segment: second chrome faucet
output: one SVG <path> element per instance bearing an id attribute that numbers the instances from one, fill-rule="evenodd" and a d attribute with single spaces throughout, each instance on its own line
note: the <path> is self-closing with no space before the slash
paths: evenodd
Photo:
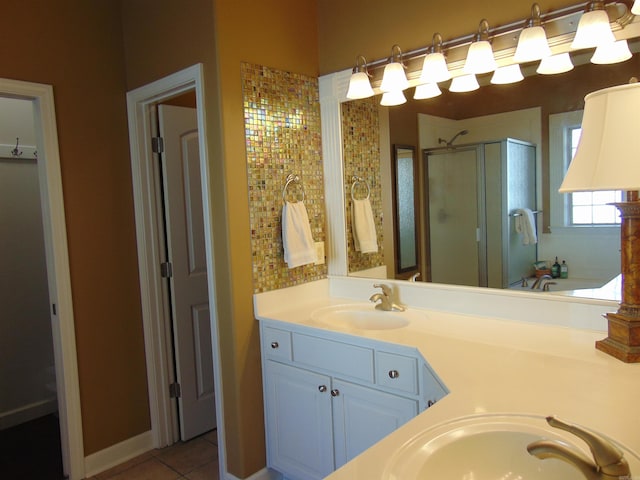
<path id="1" fill-rule="evenodd" d="M 395 302 L 393 298 L 393 293 L 392 288 L 385 284 L 374 284 L 374 288 L 379 288 L 383 291 L 380 293 L 376 293 L 371 296 L 369 300 L 372 302 L 376 303 L 376 309 L 387 311 L 406 311 L 406 306 Z"/>

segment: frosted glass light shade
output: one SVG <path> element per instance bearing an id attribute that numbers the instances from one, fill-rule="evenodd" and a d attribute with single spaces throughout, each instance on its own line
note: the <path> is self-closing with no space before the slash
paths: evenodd
<path id="1" fill-rule="evenodd" d="M 398 62 L 393 62 L 386 65 L 383 73 L 383 77 L 380 88 L 381 92 L 389 92 L 408 88 L 409 84 L 402 64 Z"/>
<path id="2" fill-rule="evenodd" d="M 497 67 L 491 45 L 488 41 L 484 40 L 471 43 L 468 51 L 463 70 L 467 74 L 480 74 L 494 71 Z"/>
<path id="3" fill-rule="evenodd" d="M 608 42 L 614 42 L 615 38 L 611 30 L 609 22 L 609 18 L 605 10 L 593 10 L 583 14 L 580 19 L 574 39 L 571 45 L 571 49 L 579 49 L 592 48 Z"/>
<path id="4" fill-rule="evenodd" d="M 520 35 L 514 57 L 514 61 L 521 63 L 536 61 L 551 55 L 551 51 L 549 47 L 545 31 L 542 26 L 534 26 L 523 29 Z"/>
<path id="5" fill-rule="evenodd" d="M 400 105 L 406 103 L 406 98 L 402 90 L 393 90 L 395 91 L 387 92 L 383 93 L 381 100 L 380 105 L 385 106 L 393 106 Z"/>
<path id="6" fill-rule="evenodd" d="M 436 83 L 427 83 L 416 86 L 414 94 L 414 99 L 418 100 L 423 99 L 433 98 L 440 95 L 442 93 L 440 89 Z"/>
<path id="7" fill-rule="evenodd" d="M 444 55 L 440 52 L 435 52 L 427 55 L 425 57 L 420 78 L 420 83 L 436 83 L 448 80 L 452 77 L 448 69 Z"/>
<path id="8" fill-rule="evenodd" d="M 585 98 L 585 107 L 583 116 L 581 137 L 575 154 L 559 191 L 564 192 L 611 190 L 640 190 L 640 136 L 637 131 L 637 114 L 640 110 L 640 82 L 603 89 L 589 94 Z"/>
<path id="9" fill-rule="evenodd" d="M 631 9 L 631 13 L 635 15 L 640 15 L 640 0 L 635 0 L 635 1 Z"/>
<path id="10" fill-rule="evenodd" d="M 630 59 L 632 55 L 629 49 L 627 39 L 621 40 L 610 43 L 603 44 L 597 47 L 591 59 L 591 63 L 598 64 L 612 64 L 622 62 Z"/>
<path id="11" fill-rule="evenodd" d="M 479 87 L 476 76 L 472 74 L 470 74 L 454 77 L 449 88 L 450 92 L 468 92 L 473 91 L 478 89 Z"/>
<path id="12" fill-rule="evenodd" d="M 352 74 L 350 78 L 349 85 L 346 97 L 349 99 L 361 99 L 370 97 L 374 95 L 374 92 L 371 86 L 368 75 L 364 72 L 357 72 Z"/>
<path id="13" fill-rule="evenodd" d="M 567 72 L 573 69 L 574 67 L 568 52 L 554 55 L 542 59 L 536 71 L 539 74 L 558 74 Z"/>
<path id="14" fill-rule="evenodd" d="M 518 64 L 511 65 L 500 67 L 496 69 L 491 79 L 491 84 L 506 84 L 515 83 L 525 79 Z"/>

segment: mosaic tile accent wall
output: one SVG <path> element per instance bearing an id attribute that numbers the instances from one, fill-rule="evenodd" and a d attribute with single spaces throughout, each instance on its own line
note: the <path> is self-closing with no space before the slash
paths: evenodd
<path id="1" fill-rule="evenodd" d="M 327 264 L 317 265 L 310 264 L 290 269 L 284 261 L 281 224 L 283 201 L 283 189 L 288 174 L 292 173 L 300 176 L 300 185 L 290 184 L 288 201 L 300 200 L 302 185 L 313 238 L 316 242 L 325 240 L 325 209 L 318 79 L 257 65 L 243 63 L 241 67 L 242 77 L 249 193 L 254 292 L 258 293 L 283 288 L 327 277 Z"/>
<path id="2" fill-rule="evenodd" d="M 347 228 L 347 238 L 348 272 L 356 272 L 384 265 L 382 214 L 382 202 L 380 176 L 380 150 L 379 139 L 380 131 L 378 109 L 375 97 L 366 99 L 341 103 L 341 114 L 343 145 L 343 155 L 345 166 L 345 197 Z M 375 221 L 379 249 L 377 253 L 363 254 L 355 250 L 354 241 L 351 227 L 352 223 L 351 215 L 351 193 L 352 179 L 354 175 L 364 178 L 370 187 L 370 200 Z M 355 189 L 356 198 L 364 198 L 366 194 L 366 187 L 360 186 Z"/>

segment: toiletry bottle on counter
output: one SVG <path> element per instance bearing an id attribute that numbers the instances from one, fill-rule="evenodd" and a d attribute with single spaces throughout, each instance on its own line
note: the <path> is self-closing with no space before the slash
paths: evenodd
<path id="1" fill-rule="evenodd" d="M 559 263 L 558 264 L 558 259 L 556 256 L 555 263 L 552 265 L 551 270 L 551 274 L 552 278 L 559 278 L 561 275 L 561 267 Z"/>
<path id="2" fill-rule="evenodd" d="M 568 266 L 565 261 L 564 259 L 561 266 L 560 264 L 560 277 L 563 278 L 568 278 Z"/>

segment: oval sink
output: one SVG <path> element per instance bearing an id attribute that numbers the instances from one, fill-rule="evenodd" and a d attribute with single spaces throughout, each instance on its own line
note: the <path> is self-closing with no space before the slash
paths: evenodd
<path id="1" fill-rule="evenodd" d="M 407 442 L 392 456 L 382 477 L 385 480 L 441 479 L 458 480 L 584 480 L 584 476 L 574 466 L 556 459 L 540 460 L 529 454 L 526 448 L 528 444 L 541 439 L 557 440 L 591 459 L 590 451 L 580 439 L 548 426 L 542 417 L 505 415 L 468 417 L 444 424 L 425 431 Z M 640 463 L 633 453 L 621 447 L 633 473 L 638 471 Z"/>
<path id="2" fill-rule="evenodd" d="M 385 330 L 401 328 L 406 326 L 412 321 L 426 318 L 423 313 L 411 310 L 407 310 L 403 312 L 397 311 L 383 311 L 375 308 L 373 304 L 348 304 L 325 307 L 319 309 L 312 312 L 311 317 L 312 321 L 333 327 L 358 329 L 363 330 Z"/>

